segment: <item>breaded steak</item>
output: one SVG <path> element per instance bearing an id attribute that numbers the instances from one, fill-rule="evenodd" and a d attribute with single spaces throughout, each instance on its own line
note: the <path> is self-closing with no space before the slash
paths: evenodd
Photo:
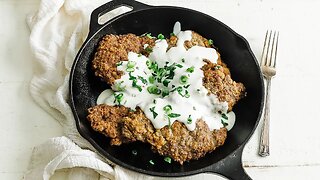
<path id="1" fill-rule="evenodd" d="M 123 106 L 119 106 L 97 105 L 97 106 L 89 108 L 87 118 L 90 122 L 93 129 L 111 138 L 111 145 L 119 145 L 130 142 L 139 141 L 151 144 L 153 150 L 161 155 L 168 156 L 181 164 L 186 161 L 202 157 L 207 153 L 212 151 L 223 144 L 227 136 L 227 128 L 222 128 L 218 130 L 210 131 L 207 124 L 199 118 L 196 123 L 196 129 L 190 132 L 183 123 L 177 121 L 172 124 L 171 129 L 167 126 L 160 129 L 155 129 L 150 121 L 141 109 L 137 107 L 135 111 L 131 111 L 127 108 Z M 101 78 L 111 86 L 116 80 L 121 78 L 122 72 L 117 70 L 116 63 L 128 60 L 128 55 L 129 51 L 149 55 L 144 46 L 154 47 L 155 43 L 155 39 L 144 36 L 140 37 L 133 34 L 125 35 L 106 35 L 101 41 L 94 57 L 92 66 L 96 76 Z M 245 88 L 243 84 L 232 80 L 229 70 L 218 54 L 218 59 L 217 64 L 205 60 L 205 64 L 202 68 L 204 75 L 203 82 L 203 86 L 208 90 L 209 94 L 215 94 L 220 101 L 226 101 L 228 104 L 228 110 L 231 111 L 236 102 L 244 96 L 245 92 Z M 209 44 L 207 39 L 198 34 L 193 32 L 191 41 L 185 41 L 185 48 L 190 48 L 194 46 L 214 47 Z M 169 48 L 175 46 L 177 40 L 177 36 L 171 36 L 168 40 Z"/>

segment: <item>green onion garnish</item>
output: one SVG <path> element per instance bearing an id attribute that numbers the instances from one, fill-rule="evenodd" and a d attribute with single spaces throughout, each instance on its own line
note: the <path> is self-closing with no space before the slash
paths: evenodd
<path id="1" fill-rule="evenodd" d="M 221 123 L 222 123 L 224 127 L 228 126 L 228 123 L 223 121 L 223 119 L 221 119 Z"/>
<path id="2" fill-rule="evenodd" d="M 168 96 L 169 94 L 169 90 L 167 89 L 162 89 L 162 97 Z"/>
<path id="3" fill-rule="evenodd" d="M 186 90 L 185 89 L 185 93 L 184 97 L 189 98 L 190 96 L 189 92 Z"/>
<path id="4" fill-rule="evenodd" d="M 119 93 L 117 94 L 115 93 L 114 95 L 116 103 L 117 101 L 120 106 L 122 99 L 123 101 L 123 93 Z"/>
<path id="5" fill-rule="evenodd" d="M 193 73 L 194 71 L 194 66 L 187 68 L 186 72 Z"/>
<path id="6" fill-rule="evenodd" d="M 167 115 L 169 116 L 167 117 L 174 118 L 181 116 L 180 114 L 174 113 L 171 113 Z"/>
<path id="7" fill-rule="evenodd" d="M 124 91 L 125 90 L 125 86 L 122 86 L 122 83 L 124 83 L 124 81 L 119 82 L 115 83 L 115 86 L 114 84 L 116 91 Z"/>
<path id="8" fill-rule="evenodd" d="M 142 87 L 141 86 L 137 84 L 137 79 L 133 79 L 132 82 L 132 87 L 134 87 L 138 89 L 140 93 L 142 91 Z"/>
<path id="9" fill-rule="evenodd" d="M 190 84 L 182 86 L 187 89 L 188 87 L 189 89 Z"/>
<path id="10" fill-rule="evenodd" d="M 141 76 L 138 76 L 138 79 L 142 81 L 141 82 L 144 84 L 147 84 L 147 80 Z"/>
<path id="11" fill-rule="evenodd" d="M 216 70 L 220 69 L 222 67 L 219 65 L 217 65 L 213 68 Z"/>
<path id="12" fill-rule="evenodd" d="M 188 77 L 184 75 L 183 74 L 180 78 L 180 83 L 182 84 L 186 84 L 188 80 Z"/>
<path id="13" fill-rule="evenodd" d="M 154 94 L 158 95 L 161 94 L 161 90 L 156 86 L 149 86 L 147 89 L 147 90 L 150 94 Z"/>
<path id="14" fill-rule="evenodd" d="M 152 65 L 152 61 L 148 59 L 146 62 L 147 67 L 150 69 L 151 65 Z"/>
<path id="15" fill-rule="evenodd" d="M 116 63 L 116 66 L 121 66 L 123 63 L 123 61 Z"/>
<path id="16" fill-rule="evenodd" d="M 153 38 L 151 35 L 151 33 L 147 33 L 146 36 L 147 37 L 151 39 Z"/>
<path id="17" fill-rule="evenodd" d="M 170 82 L 170 81 L 166 79 L 162 82 L 165 87 L 168 87 L 168 85 Z"/>
<path id="18" fill-rule="evenodd" d="M 208 42 L 209 45 L 213 45 L 213 40 L 211 39 L 209 39 Z"/>
<path id="19" fill-rule="evenodd" d="M 148 53 L 150 53 L 154 50 L 148 46 L 149 47 L 145 48 L 145 51 Z"/>
<path id="20" fill-rule="evenodd" d="M 132 61 L 128 61 L 127 66 L 127 68 L 133 68 L 135 66 L 136 62 Z"/>
<path id="21" fill-rule="evenodd" d="M 170 36 L 174 36 L 176 35 L 172 32 L 171 34 L 170 32 Z"/>
<path id="22" fill-rule="evenodd" d="M 165 157 L 164 160 L 165 161 L 170 164 L 171 164 L 171 158 L 169 157 Z"/>
<path id="23" fill-rule="evenodd" d="M 177 67 L 181 68 L 184 67 L 180 64 L 176 64 Z"/>
<path id="24" fill-rule="evenodd" d="M 130 71 L 129 76 L 129 80 L 133 80 L 137 78 L 134 76 L 133 77 Z"/>
<path id="25" fill-rule="evenodd" d="M 126 71 L 129 72 L 134 72 L 135 69 L 133 68 L 127 68 Z"/>
<path id="26" fill-rule="evenodd" d="M 167 105 L 163 107 L 163 109 L 167 114 L 172 110 L 172 106 L 171 105 Z"/>
<path id="27" fill-rule="evenodd" d="M 185 59 L 183 57 L 181 61 L 184 63 L 185 61 Z"/>
<path id="28" fill-rule="evenodd" d="M 222 113 L 221 116 L 223 118 L 227 120 L 228 120 L 228 116 L 224 113 Z"/>
<path id="29" fill-rule="evenodd" d="M 158 34 L 157 38 L 160 39 L 165 39 L 164 35 L 162 34 Z"/>
<path id="30" fill-rule="evenodd" d="M 153 114 L 153 115 L 154 120 L 157 116 L 159 114 L 153 110 L 155 110 L 155 106 L 149 109 Z"/>
<path id="31" fill-rule="evenodd" d="M 151 84 L 153 84 L 155 80 L 156 79 L 152 76 L 151 75 L 148 79 Z"/>
<path id="32" fill-rule="evenodd" d="M 192 123 L 192 119 L 190 114 L 187 120 L 187 124 L 191 124 Z"/>

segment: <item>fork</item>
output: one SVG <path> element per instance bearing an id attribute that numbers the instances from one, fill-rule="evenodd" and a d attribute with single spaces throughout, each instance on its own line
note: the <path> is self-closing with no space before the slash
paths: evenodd
<path id="1" fill-rule="evenodd" d="M 262 73 L 265 79 L 267 84 L 266 97 L 265 112 L 263 118 L 263 125 L 260 139 L 259 154 L 259 155 L 263 157 L 268 156 L 270 155 L 269 148 L 269 132 L 270 110 L 270 96 L 271 84 L 271 80 L 276 74 L 276 61 L 278 42 L 279 36 L 279 32 L 277 31 L 269 31 L 269 29 L 266 33 L 265 38 L 260 67 L 261 67 Z"/>

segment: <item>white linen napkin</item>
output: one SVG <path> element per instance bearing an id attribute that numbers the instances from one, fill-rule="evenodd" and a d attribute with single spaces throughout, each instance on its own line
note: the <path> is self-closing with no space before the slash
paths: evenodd
<path id="1" fill-rule="evenodd" d="M 61 169 L 68 172 L 68 179 L 154 179 L 152 177 L 133 172 L 117 166 L 113 166 L 95 152 L 94 148 L 83 138 L 78 134 L 71 109 L 67 102 L 68 96 L 69 73 L 74 59 L 80 47 L 88 34 L 89 21 L 91 12 L 97 7 L 107 1 L 101 0 L 41 0 L 38 12 L 27 16 L 27 22 L 31 30 L 30 39 L 30 43 L 32 52 L 35 58 L 35 71 L 30 86 L 30 92 L 35 101 L 45 110 L 51 114 L 63 126 L 65 137 L 60 137 L 51 139 L 47 142 L 35 148 L 32 155 L 28 170 L 23 179 L 38 180 L 42 179 L 47 180 L 56 172 Z M 123 9 L 119 9 L 107 15 L 106 18 L 111 18 L 116 15 L 122 13 Z"/>
<path id="2" fill-rule="evenodd" d="M 77 53 L 88 34 L 90 15 L 93 10 L 104 3 L 109 2 L 105 0 L 41 0 L 39 10 L 35 13 L 30 14 L 27 18 L 27 22 L 31 30 L 30 39 L 31 50 L 34 55 L 34 74 L 30 84 L 30 93 L 33 98 L 41 107 L 55 118 L 63 127 L 65 136 L 50 139 L 45 143 L 34 148 L 29 165 L 28 169 L 24 176 L 25 180 L 48 180 L 57 173 L 62 172 L 68 175 L 64 179 L 77 180 L 99 180 L 109 179 L 122 180 L 169 179 L 167 178 L 158 178 L 145 175 L 128 170 L 112 164 L 112 163 L 98 154 L 91 144 L 81 137 L 77 130 L 71 108 L 67 102 L 69 93 L 69 75 L 73 61 Z M 127 10 L 126 8 L 120 8 L 104 16 L 105 21 Z M 212 175 L 204 174 L 199 175 L 173 179 L 206 179 L 212 179 Z"/>

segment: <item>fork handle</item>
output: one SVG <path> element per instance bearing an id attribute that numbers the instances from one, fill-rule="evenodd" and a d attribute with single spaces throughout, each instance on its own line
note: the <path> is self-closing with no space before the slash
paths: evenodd
<path id="1" fill-rule="evenodd" d="M 263 125 L 261 135 L 259 150 L 259 155 L 263 157 L 268 156 L 270 155 L 269 148 L 269 130 L 270 112 L 270 98 L 271 82 L 271 78 L 269 77 L 266 78 L 267 84 L 266 97 L 266 101 L 265 110 L 263 118 Z"/>

